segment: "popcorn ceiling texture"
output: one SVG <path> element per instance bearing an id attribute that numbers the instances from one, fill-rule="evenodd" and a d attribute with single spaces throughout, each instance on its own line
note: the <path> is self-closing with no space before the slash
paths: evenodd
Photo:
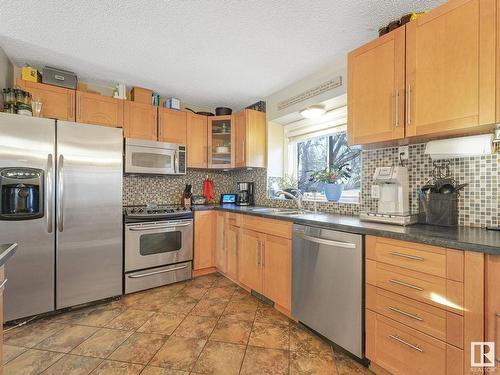
<path id="1" fill-rule="evenodd" d="M 255 181 L 255 200 L 257 205 L 265 206 L 295 208 L 295 203 L 290 199 L 270 199 L 267 191 L 268 179 L 266 169 L 238 170 L 225 172 L 219 171 L 193 170 L 191 168 L 185 176 L 124 176 L 123 205 L 145 204 L 152 201 L 157 203 L 178 204 L 186 182 L 192 184 L 194 194 L 201 194 L 202 184 L 207 175 L 214 180 L 217 201 L 220 193 L 235 193 L 237 182 Z M 450 164 L 450 175 L 460 183 L 470 183 L 459 196 L 459 225 L 482 227 L 500 225 L 500 180 L 499 176 L 500 166 L 500 154 L 490 156 L 459 159 L 451 159 Z M 352 204 L 328 202 L 317 202 L 317 209 L 321 211 L 349 215 L 358 215 L 360 210 L 376 210 L 376 200 L 371 199 L 371 191 L 372 177 L 376 167 L 398 165 L 398 149 L 396 147 L 362 151 L 362 187 L 360 204 Z M 410 205 L 413 212 L 418 212 L 418 196 L 417 189 L 428 181 L 432 177 L 433 165 L 431 159 L 424 154 L 425 144 L 409 145 L 409 159 L 408 164 L 410 188 Z M 303 207 L 309 210 L 314 209 L 314 203 L 305 201 Z M 275 177 L 270 177 L 269 181 L 275 181 Z"/>

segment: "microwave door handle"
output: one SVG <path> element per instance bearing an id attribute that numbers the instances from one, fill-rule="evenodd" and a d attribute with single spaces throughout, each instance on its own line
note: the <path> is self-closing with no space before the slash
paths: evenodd
<path id="1" fill-rule="evenodd" d="M 174 153 L 174 173 L 177 174 L 179 173 L 179 158 L 178 151 L 177 149 Z"/>

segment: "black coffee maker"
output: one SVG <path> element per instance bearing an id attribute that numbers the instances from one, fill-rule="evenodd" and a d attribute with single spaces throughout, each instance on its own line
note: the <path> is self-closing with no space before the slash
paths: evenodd
<path id="1" fill-rule="evenodd" d="M 236 204 L 240 206 L 252 206 L 255 204 L 254 199 L 254 183 L 252 182 L 238 182 L 237 185 L 238 192 L 238 196 Z"/>
<path id="2" fill-rule="evenodd" d="M 1 194 L 0 207 L 0 220 L 26 220 L 39 218 L 44 216 L 43 203 L 44 203 L 43 194 L 43 170 L 31 168 L 21 168 L 11 167 L 9 168 L 0 168 L 0 190 Z"/>

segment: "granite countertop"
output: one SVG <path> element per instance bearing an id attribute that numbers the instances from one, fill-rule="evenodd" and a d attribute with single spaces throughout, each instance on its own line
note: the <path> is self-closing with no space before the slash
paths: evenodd
<path id="1" fill-rule="evenodd" d="M 339 215 L 319 212 L 315 214 L 309 214 L 288 216 L 273 213 L 255 212 L 250 211 L 259 206 L 249 207 L 229 205 L 218 206 L 211 205 L 207 206 L 194 206 L 193 211 L 208 210 L 214 209 L 288 221 L 298 224 L 302 224 L 365 235 L 372 235 L 427 244 L 456 249 L 482 252 L 496 255 L 500 255 L 500 232 L 478 228 L 466 227 L 444 227 L 418 224 L 405 227 L 394 225 L 362 221 L 356 216 Z"/>
<path id="2" fill-rule="evenodd" d="M 9 243 L 5 244 L 0 244 L 0 267 L 4 265 L 11 257 L 16 251 L 17 247 L 17 243 Z"/>

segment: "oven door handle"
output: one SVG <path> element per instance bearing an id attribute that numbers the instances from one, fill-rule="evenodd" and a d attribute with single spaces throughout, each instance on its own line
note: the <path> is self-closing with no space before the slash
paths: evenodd
<path id="1" fill-rule="evenodd" d="M 184 266 L 175 267 L 170 269 L 164 270 L 155 271 L 141 274 L 136 274 L 128 275 L 129 278 L 140 278 L 154 275 L 164 273 L 171 272 L 187 268 L 188 266 L 186 265 L 182 265 Z"/>
<path id="2" fill-rule="evenodd" d="M 185 227 L 192 225 L 191 223 L 185 223 L 187 224 L 182 224 L 167 226 L 160 226 L 140 227 L 129 227 L 128 230 L 133 231 L 144 231 L 148 230 L 165 229 L 170 229 L 175 230 L 176 228 Z"/>

